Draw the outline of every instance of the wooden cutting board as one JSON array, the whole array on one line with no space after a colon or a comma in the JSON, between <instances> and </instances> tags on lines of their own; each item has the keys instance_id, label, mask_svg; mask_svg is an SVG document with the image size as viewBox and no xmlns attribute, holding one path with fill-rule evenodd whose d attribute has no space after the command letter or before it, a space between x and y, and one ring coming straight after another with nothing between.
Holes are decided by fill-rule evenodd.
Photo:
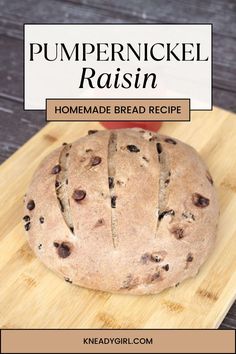
<instances>
[{"instance_id":1,"label":"wooden cutting board","mask_svg":"<svg viewBox=\"0 0 236 354\"><path fill-rule=\"evenodd\" d=\"M64 142L70 142L86 134L88 129L102 128L98 123L50 123L20 149L0 167L0 273L0 328L217 328L226 314L236 295L236 137L236 115L216 108L212 112L193 112L191 123L164 123L161 129L161 133L169 134L190 144L196 148L208 165L218 189L221 207L221 214L218 235L215 250L204 265L196 278L184 281L179 287L167 290L158 295L140 296L117 295L84 289L64 282L37 260L27 244L21 221L22 215L23 196L33 173L39 162L51 151Z\"/></svg>"}]
</instances>

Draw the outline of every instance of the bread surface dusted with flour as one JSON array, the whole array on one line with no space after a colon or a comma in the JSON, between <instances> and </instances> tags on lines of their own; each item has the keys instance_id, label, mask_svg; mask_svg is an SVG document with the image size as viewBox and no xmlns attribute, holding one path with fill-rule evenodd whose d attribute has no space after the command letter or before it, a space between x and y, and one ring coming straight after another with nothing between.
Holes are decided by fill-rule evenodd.
<instances>
[{"instance_id":1,"label":"bread surface dusted with flour","mask_svg":"<svg viewBox=\"0 0 236 354\"><path fill-rule=\"evenodd\" d=\"M200 267L206 259L214 243L219 210L213 181L204 163L194 149L176 139L139 129L124 129L111 131L90 131L88 135L71 144L65 144L53 152L42 161L33 178L25 199L25 227L30 245L41 261L69 282L85 287L104 291L137 294L157 293L168 287L174 286L185 279L196 275Z\"/></svg>"}]
</instances>

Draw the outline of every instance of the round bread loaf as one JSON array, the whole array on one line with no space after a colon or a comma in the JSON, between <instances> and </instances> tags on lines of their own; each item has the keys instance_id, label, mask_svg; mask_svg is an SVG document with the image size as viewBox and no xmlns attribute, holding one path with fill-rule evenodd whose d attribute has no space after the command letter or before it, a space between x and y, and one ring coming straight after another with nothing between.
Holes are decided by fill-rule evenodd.
<instances>
[{"instance_id":1,"label":"round bread loaf","mask_svg":"<svg viewBox=\"0 0 236 354\"><path fill-rule=\"evenodd\" d=\"M55 271L68 282L89 288L112 292L139 294L157 293L169 287L177 285L185 279L196 275L200 267L206 259L214 243L219 212L216 191L213 185L213 181L204 163L194 149L176 139L139 129L123 129L111 131L90 131L88 135L71 144L65 144L53 152L41 163L34 176L25 199L25 213L24 220L30 245L38 257L46 266Z\"/></svg>"}]
</instances>

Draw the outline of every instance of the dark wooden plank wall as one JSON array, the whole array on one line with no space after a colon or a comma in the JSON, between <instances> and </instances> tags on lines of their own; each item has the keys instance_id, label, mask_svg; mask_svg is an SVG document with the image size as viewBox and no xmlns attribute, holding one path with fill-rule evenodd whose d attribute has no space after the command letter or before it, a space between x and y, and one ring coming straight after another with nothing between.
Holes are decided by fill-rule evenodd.
<instances>
[{"instance_id":1,"label":"dark wooden plank wall","mask_svg":"<svg viewBox=\"0 0 236 354\"><path fill-rule=\"evenodd\" d=\"M39 130L45 124L43 112L37 112L23 111L23 33L22 29L23 23L40 22L38 23L57 22L78 23L82 22L87 23L119 23L124 22L143 23L170 23L174 22L183 23L195 22L200 23L214 23L214 44L213 53L214 57L213 74L213 91L214 105L236 112L236 0L230 0L168 0L146 0L110 0L14 0L0 0L0 163L8 157L19 147ZM229 312L220 328L236 328L236 305L234 305Z\"/></svg>"}]
</instances>

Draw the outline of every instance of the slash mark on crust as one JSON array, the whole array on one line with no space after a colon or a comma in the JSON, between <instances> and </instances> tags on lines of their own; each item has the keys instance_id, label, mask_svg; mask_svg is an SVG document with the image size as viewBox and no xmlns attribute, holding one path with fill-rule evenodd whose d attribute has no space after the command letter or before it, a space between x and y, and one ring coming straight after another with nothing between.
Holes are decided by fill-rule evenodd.
<instances>
[{"instance_id":1,"label":"slash mark on crust","mask_svg":"<svg viewBox=\"0 0 236 354\"><path fill-rule=\"evenodd\" d=\"M117 246L118 240L117 230L116 209L116 201L117 197L116 194L116 190L114 180L115 182L116 168L114 158L115 155L117 150L117 133L113 132L112 131L109 138L108 147L108 184L110 193L111 211L111 226L112 240L114 248L118 247Z\"/></svg>"},{"instance_id":2,"label":"slash mark on crust","mask_svg":"<svg viewBox=\"0 0 236 354\"><path fill-rule=\"evenodd\" d=\"M68 190L68 174L69 158L70 160L69 153L70 148L71 150L71 145L67 144L63 147L63 148L60 154L59 160L59 164L61 168L60 173L59 172L56 176L55 187L59 206L63 217L66 224L71 231L73 234L74 232L74 228L71 211Z\"/></svg>"},{"instance_id":3,"label":"slash mark on crust","mask_svg":"<svg viewBox=\"0 0 236 354\"><path fill-rule=\"evenodd\" d=\"M157 138L154 142L155 146L156 144L157 162L160 166L159 181L159 189L157 205L157 212L158 210L155 238L157 235L160 223L162 219L161 215L162 216L166 209L168 200L168 184L165 182L169 179L170 175L168 164L167 154L165 150L163 149L163 145L160 140L159 136L157 134L156 138Z\"/></svg>"}]
</instances>

